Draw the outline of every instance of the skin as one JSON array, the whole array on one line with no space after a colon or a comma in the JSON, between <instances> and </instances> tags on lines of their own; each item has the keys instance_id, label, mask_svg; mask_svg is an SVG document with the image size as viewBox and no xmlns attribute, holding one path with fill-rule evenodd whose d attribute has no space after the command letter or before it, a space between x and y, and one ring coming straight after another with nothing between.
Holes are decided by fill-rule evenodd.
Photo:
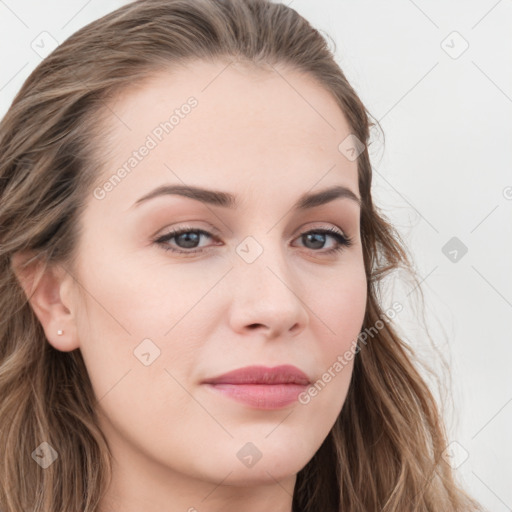
<instances>
[{"instance_id":1,"label":"skin","mask_svg":"<svg viewBox=\"0 0 512 512\"><path fill-rule=\"evenodd\" d=\"M100 422L114 454L113 482L101 507L101 512L258 511L291 512L295 477L320 447L341 411L354 367L351 361L306 406L296 402L281 409L266 411L253 408L207 390L201 381L247 365L295 364L315 381L352 345L362 327L366 301L366 284L360 235L360 209L358 203L343 197L303 212L291 208L300 195L336 185L348 186L358 197L357 162L348 160L337 147L352 131L331 95L308 75L277 65L278 72L222 63L197 62L173 72L162 72L138 88L128 90L111 102L112 115L101 150L105 163L99 183L104 183L144 142L153 129L193 95L199 104L101 201L90 194L83 217L78 262L71 274L57 266L44 274L31 302L49 341L59 351L81 350L99 403ZM131 208L135 201L161 184L186 184L230 192L238 198L239 206L232 210L175 195L160 196ZM213 233L197 242L204 252L191 256L166 251L152 240L183 225ZM334 228L352 238L353 245L328 256L325 252L337 244L328 234L323 246L313 244L300 235L316 228ZM151 339L161 354L146 367L133 353L143 339ZM264 252L250 264L235 251L247 236L252 236ZM253 467L246 467L236 455L250 441L263 455ZM167 246L188 251L181 238L166 242Z\"/></svg>"}]
</instances>

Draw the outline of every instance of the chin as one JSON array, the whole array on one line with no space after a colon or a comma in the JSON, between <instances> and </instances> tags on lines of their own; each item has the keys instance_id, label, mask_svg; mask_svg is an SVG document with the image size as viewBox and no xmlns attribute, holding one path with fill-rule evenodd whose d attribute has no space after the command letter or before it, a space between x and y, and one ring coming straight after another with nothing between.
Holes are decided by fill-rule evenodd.
<instances>
[{"instance_id":1,"label":"chin","mask_svg":"<svg viewBox=\"0 0 512 512\"><path fill-rule=\"evenodd\" d=\"M251 468L241 467L230 468L231 473L223 483L227 485L238 487L261 485L275 485L276 481L279 482L294 477L307 462L306 460L303 464L281 464L278 470L272 459L265 464L261 461L255 466ZM218 479L218 472L213 477Z\"/></svg>"},{"instance_id":2,"label":"chin","mask_svg":"<svg viewBox=\"0 0 512 512\"><path fill-rule=\"evenodd\" d=\"M225 472L233 471L229 477L230 485L248 485L272 483L295 476L309 461L313 456L315 452L314 448L309 449L300 443L300 439L288 439L288 442L283 442L277 438L272 442L268 439L260 444L259 452L249 443L243 445L241 449L236 450L234 464L227 461L225 466L230 468ZM257 461L255 457L260 457Z\"/></svg>"}]
</instances>

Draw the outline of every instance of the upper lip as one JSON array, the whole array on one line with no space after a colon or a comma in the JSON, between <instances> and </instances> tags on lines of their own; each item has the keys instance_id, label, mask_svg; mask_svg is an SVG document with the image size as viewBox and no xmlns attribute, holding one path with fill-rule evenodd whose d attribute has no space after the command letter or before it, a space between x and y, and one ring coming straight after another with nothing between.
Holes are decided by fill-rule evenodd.
<instances>
[{"instance_id":1,"label":"upper lip","mask_svg":"<svg viewBox=\"0 0 512 512\"><path fill-rule=\"evenodd\" d=\"M296 384L305 385L310 384L311 381L305 373L293 365L281 365L276 367L256 366L250 366L237 369L216 377L205 380L204 383L217 384Z\"/></svg>"}]
</instances>

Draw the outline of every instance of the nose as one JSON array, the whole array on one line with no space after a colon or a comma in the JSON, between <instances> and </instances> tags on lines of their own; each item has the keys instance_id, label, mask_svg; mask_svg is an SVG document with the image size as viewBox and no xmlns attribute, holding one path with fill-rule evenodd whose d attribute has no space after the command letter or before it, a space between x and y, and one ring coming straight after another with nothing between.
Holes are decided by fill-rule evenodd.
<instances>
[{"instance_id":1,"label":"nose","mask_svg":"<svg viewBox=\"0 0 512 512\"><path fill-rule=\"evenodd\" d=\"M268 338L295 336L304 330L307 325L309 317L307 305L303 296L304 291L300 289L300 279L286 261L281 248L274 248L266 247L262 254L253 262L249 263L238 257L230 277L232 285L232 298L229 315L231 328L236 332L245 335L252 332L261 332Z\"/></svg>"}]
</instances>

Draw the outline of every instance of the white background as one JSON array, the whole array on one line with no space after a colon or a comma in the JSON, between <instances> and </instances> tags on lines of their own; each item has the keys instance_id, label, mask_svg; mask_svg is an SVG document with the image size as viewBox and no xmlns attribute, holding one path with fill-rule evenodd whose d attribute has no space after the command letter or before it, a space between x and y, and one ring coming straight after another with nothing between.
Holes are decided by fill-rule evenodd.
<instances>
[{"instance_id":1,"label":"white background","mask_svg":"<svg viewBox=\"0 0 512 512\"><path fill-rule=\"evenodd\" d=\"M412 253L422 285L427 311L426 323L437 348L450 363L452 410L445 413L453 455L451 462L464 486L492 512L512 511L512 379L509 367L512 361L512 335L508 321L512 318L512 121L512 0L494 0L457 2L397 0L382 2L375 0L293 0L287 3L335 41L338 62L374 118L380 121L385 134L385 145L376 141L371 152L374 173L373 192L376 203L401 232ZM20 86L41 59L33 47L44 30L60 43L79 28L126 2L110 0L28 1L0 0L0 116L4 115ZM411 305L396 318L405 336L420 354L436 365L434 357L422 343L426 333ZM399 273L391 300L405 300L411 291ZM453 247L441 250L453 236L467 247L466 255Z\"/></svg>"}]
</instances>

